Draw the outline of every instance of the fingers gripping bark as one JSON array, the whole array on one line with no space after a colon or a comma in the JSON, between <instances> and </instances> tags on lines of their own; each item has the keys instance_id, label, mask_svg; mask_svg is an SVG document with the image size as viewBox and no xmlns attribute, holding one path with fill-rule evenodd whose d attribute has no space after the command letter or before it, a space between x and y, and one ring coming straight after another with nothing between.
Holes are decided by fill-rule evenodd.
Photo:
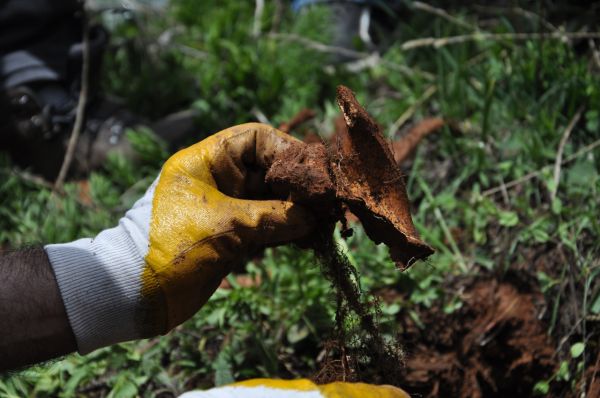
<instances>
[{"instance_id":1,"label":"fingers gripping bark","mask_svg":"<svg viewBox=\"0 0 600 398\"><path fill-rule=\"evenodd\" d=\"M265 172L272 162L276 152L285 149L294 139L266 125L252 123L238 126L225 130L173 156L164 166L154 193L149 235L150 247L145 259L148 266L143 278L145 286L151 286L157 279L166 297L168 327L171 328L189 317L206 301L219 282L230 270L232 264L258 248L293 241L308 234L314 223L311 213L290 202L275 200L253 200L268 197L269 188L263 182ZM190 286L202 287L202 294ZM251 175L264 176L252 180Z\"/></svg>"},{"instance_id":2,"label":"fingers gripping bark","mask_svg":"<svg viewBox=\"0 0 600 398\"><path fill-rule=\"evenodd\" d=\"M192 316L208 299L231 268L257 249L296 240L309 234L314 222L312 215L295 203L280 200L264 182L264 175L276 154L296 140L268 126L252 123L224 130L172 156L164 165L159 176L146 193L127 213L115 228L103 231L93 239L85 239L61 245L48 245L46 249L54 269L80 352L87 353L96 348L121 341L164 333Z\"/></svg>"}]
</instances>

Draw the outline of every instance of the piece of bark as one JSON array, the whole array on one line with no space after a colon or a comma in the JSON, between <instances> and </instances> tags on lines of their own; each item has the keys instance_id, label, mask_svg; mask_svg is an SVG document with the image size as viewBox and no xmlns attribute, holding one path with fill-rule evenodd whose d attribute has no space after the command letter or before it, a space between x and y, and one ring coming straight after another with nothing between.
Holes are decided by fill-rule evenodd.
<instances>
[{"instance_id":1,"label":"piece of bark","mask_svg":"<svg viewBox=\"0 0 600 398\"><path fill-rule=\"evenodd\" d=\"M348 205L351 212L359 218L368 236L376 243L384 243L389 247L391 257L401 269L405 269L417 260L426 258L433 253L432 249L419 238L411 218L410 207L402 174L386 141L381 133L377 124L358 102L351 90L343 86L339 86L337 92L337 101L346 121L347 134L341 133L333 147L334 151L330 157L335 160L332 169L336 182L336 197Z\"/></svg>"},{"instance_id":2,"label":"piece of bark","mask_svg":"<svg viewBox=\"0 0 600 398\"><path fill-rule=\"evenodd\" d=\"M389 247L391 257L399 268L406 269L417 260L427 258L434 251L419 238L411 218L408 199L402 175L389 146L376 123L360 105L347 87L338 86L337 100L344 117L346 128L337 128L335 141L327 148L321 144L309 144L299 143L278 154L264 180L280 195L309 206L324 217L324 222L331 221L326 215L341 217L341 210L345 205L358 217L370 239L377 243L384 243Z\"/></svg>"}]
</instances>

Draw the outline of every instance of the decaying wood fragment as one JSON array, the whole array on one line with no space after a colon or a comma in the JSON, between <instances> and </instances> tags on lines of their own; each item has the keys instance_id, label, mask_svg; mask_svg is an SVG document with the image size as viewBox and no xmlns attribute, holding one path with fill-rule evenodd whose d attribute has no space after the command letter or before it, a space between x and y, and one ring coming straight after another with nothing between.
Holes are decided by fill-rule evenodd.
<instances>
[{"instance_id":1,"label":"decaying wood fragment","mask_svg":"<svg viewBox=\"0 0 600 398\"><path fill-rule=\"evenodd\" d=\"M266 181L282 194L287 193L290 198L317 209L320 214L329 214L335 217L344 213L339 210L345 205L358 217L370 239L377 243L383 243L390 248L390 255L400 269L405 269L418 260L429 256L434 251L419 238L411 218L409 203L403 178L389 145L384 138L377 124L356 100L351 90L339 85L337 92L337 100L348 128L336 134L336 140L327 149L322 143L310 144L299 143L279 155L266 175Z\"/></svg>"}]
</instances>

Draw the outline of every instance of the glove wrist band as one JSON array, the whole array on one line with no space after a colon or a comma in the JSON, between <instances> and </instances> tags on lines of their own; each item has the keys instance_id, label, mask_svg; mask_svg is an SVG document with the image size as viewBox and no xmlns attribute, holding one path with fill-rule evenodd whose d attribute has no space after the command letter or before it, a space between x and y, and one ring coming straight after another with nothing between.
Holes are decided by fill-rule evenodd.
<instances>
[{"instance_id":1,"label":"glove wrist band","mask_svg":"<svg viewBox=\"0 0 600 398\"><path fill-rule=\"evenodd\" d=\"M81 354L86 354L98 348L120 342L154 335L165 332L164 325L159 318L165 318L155 313L165 306L151 301L164 301L159 286L155 292L141 292L141 276L145 262L122 221L117 227L105 230L93 239L81 239L70 243L46 245L45 249L55 274L70 324L76 338L78 350Z\"/></svg>"}]
</instances>

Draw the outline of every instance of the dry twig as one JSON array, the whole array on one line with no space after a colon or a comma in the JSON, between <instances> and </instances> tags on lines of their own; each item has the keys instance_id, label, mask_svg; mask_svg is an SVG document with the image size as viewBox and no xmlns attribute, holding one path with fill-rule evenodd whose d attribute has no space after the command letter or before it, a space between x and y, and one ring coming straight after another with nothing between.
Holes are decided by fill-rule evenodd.
<instances>
[{"instance_id":1,"label":"dry twig","mask_svg":"<svg viewBox=\"0 0 600 398\"><path fill-rule=\"evenodd\" d=\"M504 14L509 13L515 15L521 16L527 19L532 20L538 21L547 29L551 31L557 31L560 29L555 26L541 16L529 10L527 10L517 6L513 7L484 6L482 5L473 5L474 10L490 14Z\"/></svg>"},{"instance_id":2,"label":"dry twig","mask_svg":"<svg viewBox=\"0 0 600 398\"><path fill-rule=\"evenodd\" d=\"M435 76L428 72L413 68L407 67L406 65L394 63L383 59L376 53L369 53L357 51L341 47L329 45L294 34L280 33L269 33L268 37L272 39L300 43L306 47L322 53L334 54L358 60L368 60L367 65L371 67L379 64L408 76L418 75L423 78L429 81L435 80Z\"/></svg>"},{"instance_id":3,"label":"dry twig","mask_svg":"<svg viewBox=\"0 0 600 398\"><path fill-rule=\"evenodd\" d=\"M534 178L538 178L544 171L550 169L553 165L548 165L540 169L529 173L519 178L497 187L491 188L482 192L482 196L489 196L501 192L502 189L509 189L519 185ZM563 160L561 164L564 165L589 152L600 146L600 140L597 140L582 148L575 153Z\"/></svg>"},{"instance_id":4,"label":"dry twig","mask_svg":"<svg viewBox=\"0 0 600 398\"><path fill-rule=\"evenodd\" d=\"M600 374L600 351L597 356L596 362L592 376L591 380L590 385L589 391L587 396L590 397L599 396L600 394L600 380L597 379L597 375Z\"/></svg>"},{"instance_id":5,"label":"dry twig","mask_svg":"<svg viewBox=\"0 0 600 398\"><path fill-rule=\"evenodd\" d=\"M258 121L258 122L266 124L272 124L271 122L261 109L257 107L253 107L250 112Z\"/></svg>"},{"instance_id":6,"label":"dry twig","mask_svg":"<svg viewBox=\"0 0 600 398\"><path fill-rule=\"evenodd\" d=\"M262 17L264 10L264 0L256 0L255 3L254 22L252 32L252 36L256 38L260 36L261 30L261 25Z\"/></svg>"},{"instance_id":7,"label":"dry twig","mask_svg":"<svg viewBox=\"0 0 600 398\"><path fill-rule=\"evenodd\" d=\"M89 80L90 58L89 33L89 28L85 11L85 3L84 5L83 30L83 55L82 66L81 85L75 120L73 128L62 165L54 185L53 192L61 192L70 166L72 162L79 137L82 129L85 116L85 110L87 102Z\"/></svg>"},{"instance_id":8,"label":"dry twig","mask_svg":"<svg viewBox=\"0 0 600 398\"><path fill-rule=\"evenodd\" d=\"M273 33L279 31L280 26L282 18L284 11L284 5L281 0L274 0L275 11L274 12L270 32Z\"/></svg>"},{"instance_id":9,"label":"dry twig","mask_svg":"<svg viewBox=\"0 0 600 398\"><path fill-rule=\"evenodd\" d=\"M25 171L18 170L17 168L14 168L9 171L5 173L5 171L1 170L3 174L13 175L22 180L46 189L53 189L54 185L50 183L41 177L30 173Z\"/></svg>"},{"instance_id":10,"label":"dry twig","mask_svg":"<svg viewBox=\"0 0 600 398\"><path fill-rule=\"evenodd\" d=\"M453 16L443 9L431 6L431 5L419 1L415 1L411 4L415 9L433 14L442 18L461 27L473 30L478 30L478 27Z\"/></svg>"},{"instance_id":11,"label":"dry twig","mask_svg":"<svg viewBox=\"0 0 600 398\"><path fill-rule=\"evenodd\" d=\"M296 128L302 124L312 119L316 116L316 112L311 109L305 108L296 113L289 121L280 124L278 128L285 133L289 133Z\"/></svg>"},{"instance_id":12,"label":"dry twig","mask_svg":"<svg viewBox=\"0 0 600 398\"><path fill-rule=\"evenodd\" d=\"M182 54L192 57L197 59L204 60L210 57L211 55L210 53L196 49L192 47L185 45L177 43L171 43L170 45L176 48L181 51Z\"/></svg>"},{"instance_id":13,"label":"dry twig","mask_svg":"<svg viewBox=\"0 0 600 398\"><path fill-rule=\"evenodd\" d=\"M425 47L431 47L438 48L450 45L472 42L511 40L518 40L563 39L600 39L600 32L558 32L540 33L490 33L476 32L472 34L437 38L423 38L406 41L401 46L401 50L410 50Z\"/></svg>"},{"instance_id":14,"label":"dry twig","mask_svg":"<svg viewBox=\"0 0 600 398\"><path fill-rule=\"evenodd\" d=\"M393 136L413 115L417 109L431 97L437 90L437 86L433 85L428 87L418 100L413 104L404 112L400 116L389 128L389 136Z\"/></svg>"},{"instance_id":15,"label":"dry twig","mask_svg":"<svg viewBox=\"0 0 600 398\"><path fill-rule=\"evenodd\" d=\"M564 148L573 129L580 119L584 109L584 106L580 106L579 108L565 129L563 133L562 137L560 141L554 166L553 181L554 183L550 194L551 200L554 200L556 196L560 179L561 167Z\"/></svg>"},{"instance_id":16,"label":"dry twig","mask_svg":"<svg viewBox=\"0 0 600 398\"><path fill-rule=\"evenodd\" d=\"M588 45L592 53L592 58L594 62L596 68L600 70L600 53L593 39L588 39Z\"/></svg>"}]
</instances>

